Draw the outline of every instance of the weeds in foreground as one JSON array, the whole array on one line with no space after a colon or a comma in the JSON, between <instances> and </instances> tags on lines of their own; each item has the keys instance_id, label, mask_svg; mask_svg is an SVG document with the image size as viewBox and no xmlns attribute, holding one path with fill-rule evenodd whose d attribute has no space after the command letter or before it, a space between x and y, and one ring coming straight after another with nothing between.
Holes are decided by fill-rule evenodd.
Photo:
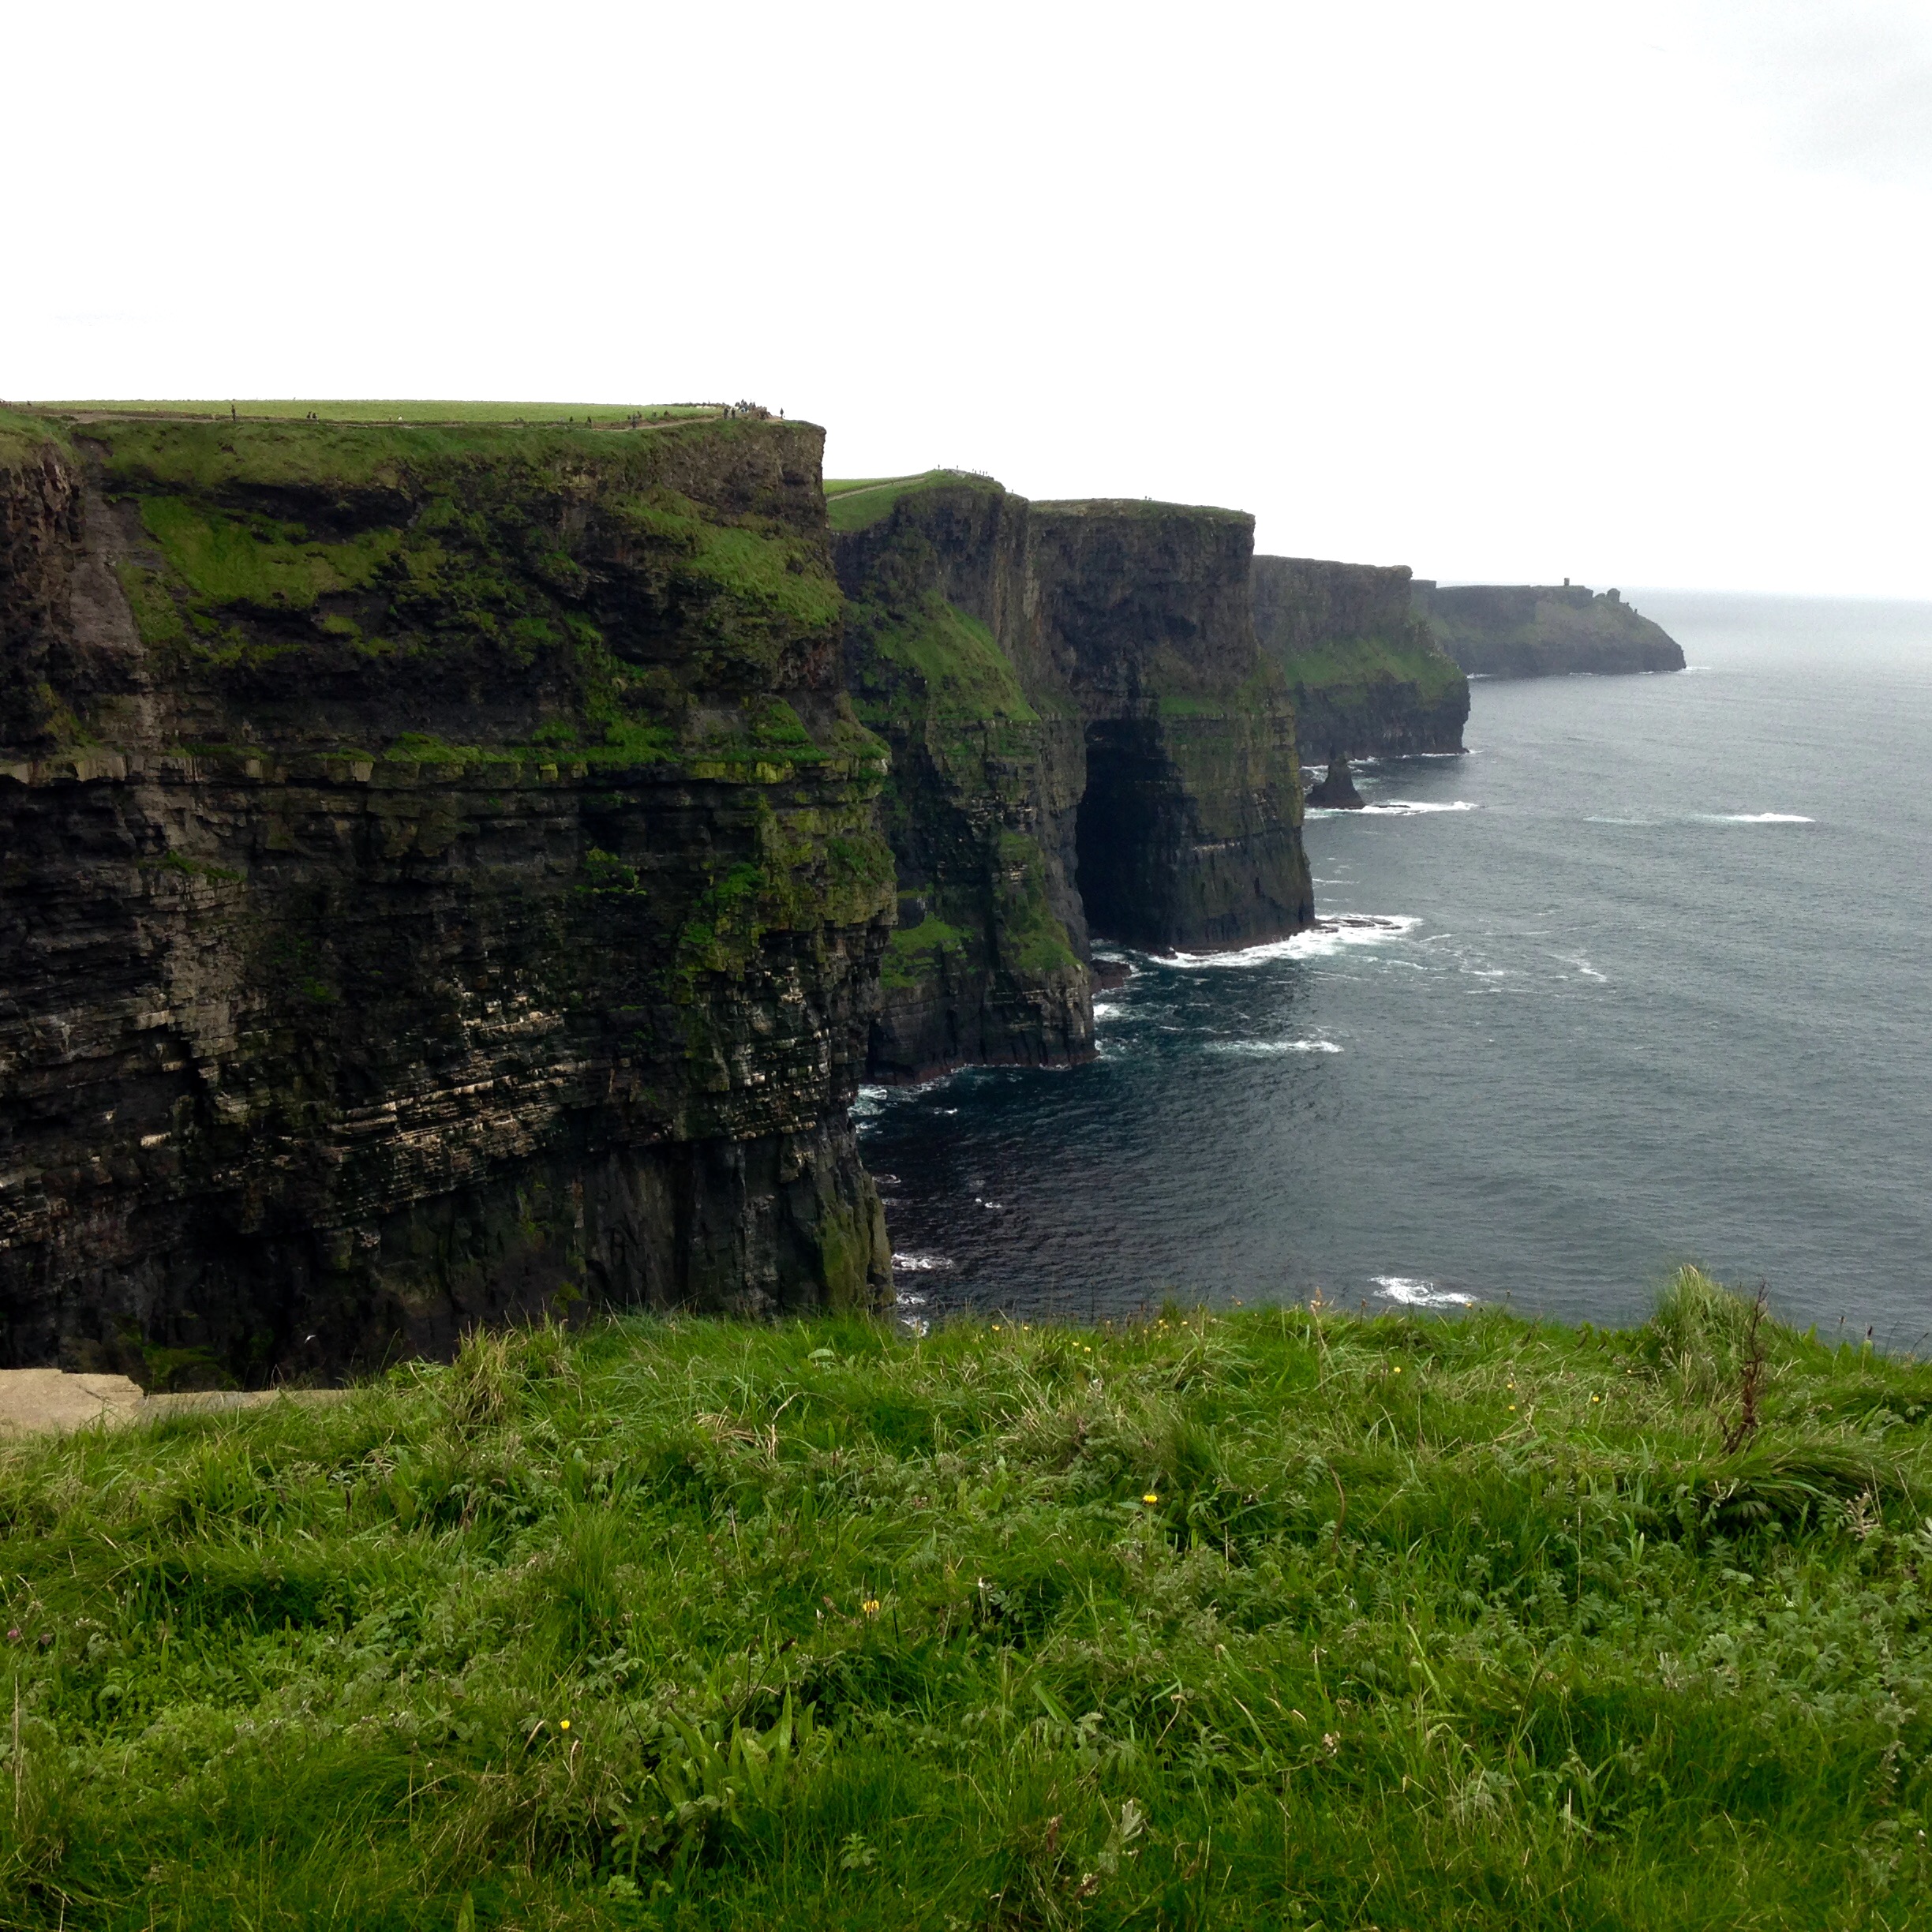
<instances>
[{"instance_id":1,"label":"weeds in foreground","mask_svg":"<svg viewBox=\"0 0 1932 1932\"><path fill-rule=\"evenodd\" d=\"M685 1320L475 1338L449 1366L412 1365L330 1410L279 1407L10 1451L0 1458L8 1777L0 1792L0 1926L223 1927L1063 1926L1907 1926L1932 1889L1928 1852L1927 1368L1820 1346L1687 1271L1640 1331L1556 1331L1487 1313L1452 1324L1293 1310L1166 1317L1123 1331L962 1324L915 1341L856 1320L758 1328Z\"/></svg>"}]
</instances>

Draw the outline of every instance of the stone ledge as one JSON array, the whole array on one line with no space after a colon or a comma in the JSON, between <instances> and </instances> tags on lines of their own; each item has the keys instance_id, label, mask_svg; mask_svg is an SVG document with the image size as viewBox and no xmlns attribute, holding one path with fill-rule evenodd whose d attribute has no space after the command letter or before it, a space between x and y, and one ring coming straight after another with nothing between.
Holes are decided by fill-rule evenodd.
<instances>
[{"instance_id":1,"label":"stone ledge","mask_svg":"<svg viewBox=\"0 0 1932 1932\"><path fill-rule=\"evenodd\" d=\"M197 1391L148 1395L125 1375L74 1374L49 1368L0 1371L0 1442L46 1434L64 1434L93 1424L110 1428L185 1414L219 1413L257 1408L283 1399L315 1406L340 1401L346 1391L327 1389Z\"/></svg>"}]
</instances>

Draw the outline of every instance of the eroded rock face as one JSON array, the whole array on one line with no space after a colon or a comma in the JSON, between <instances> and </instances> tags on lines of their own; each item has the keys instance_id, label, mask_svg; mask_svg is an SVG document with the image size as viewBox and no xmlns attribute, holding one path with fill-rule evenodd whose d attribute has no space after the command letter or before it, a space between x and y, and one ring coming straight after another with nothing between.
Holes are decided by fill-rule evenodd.
<instances>
[{"instance_id":1,"label":"eroded rock face","mask_svg":"<svg viewBox=\"0 0 1932 1932\"><path fill-rule=\"evenodd\" d=\"M1291 707L1254 639L1248 586L1252 520L1236 513L1140 503L1028 504L984 478L943 477L833 504L837 567L849 600L846 675L863 717L893 746L893 773L885 810L902 890L900 924L886 956L871 1064L876 1078L911 1079L964 1062L1064 1063L1091 1055L1091 935L1156 949L1241 945L1296 930L1312 917Z\"/></svg>"},{"instance_id":2,"label":"eroded rock face","mask_svg":"<svg viewBox=\"0 0 1932 1932\"><path fill-rule=\"evenodd\" d=\"M1470 702L1466 677L1436 642L1426 620L1412 605L1411 574L1406 567L1372 567L1306 559L1256 556L1252 572L1254 619L1257 638L1282 668L1296 709L1301 752L1310 760L1460 751Z\"/></svg>"},{"instance_id":3,"label":"eroded rock face","mask_svg":"<svg viewBox=\"0 0 1932 1932\"><path fill-rule=\"evenodd\" d=\"M892 863L877 821L886 758L839 689L841 601L826 552L816 431L800 424L711 422L624 432L43 421L0 417L0 1353L8 1364L129 1369L149 1383L335 1368L447 1344L470 1321L605 1302L752 1310L869 1302L889 1285L883 1219L848 1123L892 912Z\"/></svg>"},{"instance_id":4,"label":"eroded rock face","mask_svg":"<svg viewBox=\"0 0 1932 1932\"><path fill-rule=\"evenodd\" d=\"M1686 664L1681 648L1658 624L1639 615L1614 589L1598 594L1583 586L1458 586L1446 587L1421 581L1415 586L1416 601L1443 647L1469 674L1510 678L1575 674L1622 674L1682 670Z\"/></svg>"}]
</instances>

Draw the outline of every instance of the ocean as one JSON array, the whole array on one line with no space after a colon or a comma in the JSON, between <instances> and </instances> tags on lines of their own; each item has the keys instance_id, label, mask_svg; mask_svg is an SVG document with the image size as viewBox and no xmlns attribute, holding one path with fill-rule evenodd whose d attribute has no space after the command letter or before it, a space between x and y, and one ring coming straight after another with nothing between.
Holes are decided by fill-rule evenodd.
<instances>
[{"instance_id":1,"label":"ocean","mask_svg":"<svg viewBox=\"0 0 1932 1932\"><path fill-rule=\"evenodd\" d=\"M1306 833L1323 929L1238 953L1131 960L1133 976L1098 1003L1099 1061L1065 1072L970 1069L919 1089L865 1089L858 1104L863 1148L886 1199L902 1310L919 1320L965 1306L1030 1317L1117 1318L1165 1301L1454 1308L1493 1303L1574 1322L1640 1320L1670 1269L1690 1259L1750 1292L1763 1283L1780 1317L1908 1350L1932 1330L1932 606L1656 592L1631 595L1683 644L1691 669L1664 676L1475 683L1465 754L1358 766L1365 812L1311 814Z\"/></svg>"}]
</instances>

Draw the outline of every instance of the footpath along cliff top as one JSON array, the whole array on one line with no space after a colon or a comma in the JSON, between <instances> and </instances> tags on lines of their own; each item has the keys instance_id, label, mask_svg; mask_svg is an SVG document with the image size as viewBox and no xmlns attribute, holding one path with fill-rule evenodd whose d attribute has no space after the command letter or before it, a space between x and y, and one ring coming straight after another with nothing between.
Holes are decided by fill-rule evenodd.
<instances>
[{"instance_id":1,"label":"footpath along cliff top","mask_svg":"<svg viewBox=\"0 0 1932 1932\"><path fill-rule=\"evenodd\" d=\"M631 404L546 402L482 402L440 399L200 399L179 400L74 400L21 402L0 405L23 413L66 416L80 419L155 417L193 420L306 421L348 423L556 425L582 422L592 427L618 428L754 413L756 406L716 403Z\"/></svg>"}]
</instances>

